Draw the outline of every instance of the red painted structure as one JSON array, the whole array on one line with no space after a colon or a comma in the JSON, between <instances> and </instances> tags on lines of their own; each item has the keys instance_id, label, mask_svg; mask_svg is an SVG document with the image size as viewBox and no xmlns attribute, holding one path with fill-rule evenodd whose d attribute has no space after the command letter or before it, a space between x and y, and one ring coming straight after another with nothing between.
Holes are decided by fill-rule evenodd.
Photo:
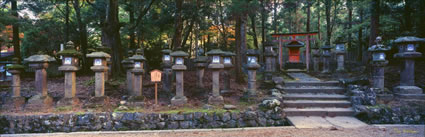
<instances>
[{"instance_id":1,"label":"red painted structure","mask_svg":"<svg viewBox=\"0 0 425 137\"><path fill-rule=\"evenodd\" d=\"M284 42L289 42L289 44L288 45L294 41L298 42L299 41L305 41L306 45L306 66L307 70L309 70L310 54L310 46L309 44L311 40L315 40L315 38L311 38L311 36L314 36L318 34L318 32L310 32L306 33L288 33L276 34L272 34L272 38L273 36L275 38L274 42L278 42L279 44L278 49L279 47L279 66L281 70L284 67L283 56L284 55L282 46ZM301 47L295 48L297 47L286 47L289 49L288 53L284 53L289 55L289 59L287 60L290 62L300 62L300 53L299 48ZM297 37L299 37L302 36L307 37L302 39L297 39ZM290 39L283 39L286 37L290 37Z\"/></svg>"}]
</instances>

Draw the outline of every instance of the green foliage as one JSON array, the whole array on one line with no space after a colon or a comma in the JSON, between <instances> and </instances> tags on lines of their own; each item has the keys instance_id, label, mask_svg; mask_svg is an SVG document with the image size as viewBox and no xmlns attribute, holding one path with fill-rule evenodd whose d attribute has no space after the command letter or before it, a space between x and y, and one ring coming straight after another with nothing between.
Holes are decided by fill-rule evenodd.
<instances>
[{"instance_id":1,"label":"green foliage","mask_svg":"<svg viewBox=\"0 0 425 137\"><path fill-rule=\"evenodd\" d=\"M95 84L95 78L94 77L90 79L85 81L83 84L85 86L91 86Z\"/></svg>"}]
</instances>

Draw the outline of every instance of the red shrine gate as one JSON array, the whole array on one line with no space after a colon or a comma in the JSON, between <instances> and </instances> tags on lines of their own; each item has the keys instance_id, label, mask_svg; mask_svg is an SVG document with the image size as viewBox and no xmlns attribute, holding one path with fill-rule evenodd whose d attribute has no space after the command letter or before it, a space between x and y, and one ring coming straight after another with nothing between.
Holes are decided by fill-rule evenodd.
<instances>
[{"instance_id":1,"label":"red shrine gate","mask_svg":"<svg viewBox=\"0 0 425 137\"><path fill-rule=\"evenodd\" d=\"M279 68L282 69L289 69L290 64L291 65L303 65L303 61L302 63L301 58L300 48L304 47L304 43L300 42L301 41L306 41L306 48L305 61L306 69L309 70L310 62L310 46L309 44L311 40L315 40L315 38L310 38L310 36L313 36L318 34L318 32L311 32L307 33L294 33L276 34L272 34L272 37L277 38L273 41L279 43L278 49L279 47ZM284 53L283 43L284 44L285 43L288 42L285 46L288 50L288 52ZM306 38L297 39L297 37L301 37L303 36ZM285 59L284 55L286 54L289 56ZM288 37L291 39L284 39L284 37ZM283 61L287 59L287 62Z\"/></svg>"}]
</instances>

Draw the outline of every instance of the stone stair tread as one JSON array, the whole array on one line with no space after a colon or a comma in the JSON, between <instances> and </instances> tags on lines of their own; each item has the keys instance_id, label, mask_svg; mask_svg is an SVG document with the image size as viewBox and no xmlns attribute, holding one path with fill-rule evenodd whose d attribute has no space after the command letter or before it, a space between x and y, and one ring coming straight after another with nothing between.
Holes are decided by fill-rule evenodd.
<instances>
[{"instance_id":1,"label":"stone stair tread","mask_svg":"<svg viewBox=\"0 0 425 137\"><path fill-rule=\"evenodd\" d=\"M319 89L317 88L324 89L344 89L346 88L335 86L287 86L283 87L284 91L286 89Z\"/></svg>"},{"instance_id":2,"label":"stone stair tread","mask_svg":"<svg viewBox=\"0 0 425 137\"><path fill-rule=\"evenodd\" d=\"M303 112L310 111L318 111L333 112L341 111L350 112L354 112L353 108L349 107L351 108L342 108L330 107L320 108L316 107L313 107L309 108L288 108L282 109L286 112L293 111L305 111Z\"/></svg>"},{"instance_id":3,"label":"stone stair tread","mask_svg":"<svg viewBox=\"0 0 425 137\"><path fill-rule=\"evenodd\" d=\"M351 103L351 102L344 100L288 100L284 101L284 103Z\"/></svg>"},{"instance_id":4,"label":"stone stair tread","mask_svg":"<svg viewBox=\"0 0 425 137\"><path fill-rule=\"evenodd\" d=\"M316 94L308 93L302 94L292 93L290 94L286 94L285 93L284 98L287 97L295 97L310 98L344 98L342 99L348 98L348 96L340 94L324 94L320 93Z\"/></svg>"}]
</instances>

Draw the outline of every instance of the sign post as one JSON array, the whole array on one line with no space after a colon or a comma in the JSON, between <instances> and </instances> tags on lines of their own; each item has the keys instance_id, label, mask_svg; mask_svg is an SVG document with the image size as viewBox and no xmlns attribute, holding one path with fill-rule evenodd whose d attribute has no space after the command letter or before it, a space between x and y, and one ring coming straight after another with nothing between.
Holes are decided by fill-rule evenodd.
<instances>
[{"instance_id":1,"label":"sign post","mask_svg":"<svg viewBox=\"0 0 425 137\"><path fill-rule=\"evenodd\" d=\"M161 76L162 72L156 69L154 70L153 70L150 72L151 76L151 81L155 83L155 104L157 104L157 83L161 81Z\"/></svg>"}]
</instances>

